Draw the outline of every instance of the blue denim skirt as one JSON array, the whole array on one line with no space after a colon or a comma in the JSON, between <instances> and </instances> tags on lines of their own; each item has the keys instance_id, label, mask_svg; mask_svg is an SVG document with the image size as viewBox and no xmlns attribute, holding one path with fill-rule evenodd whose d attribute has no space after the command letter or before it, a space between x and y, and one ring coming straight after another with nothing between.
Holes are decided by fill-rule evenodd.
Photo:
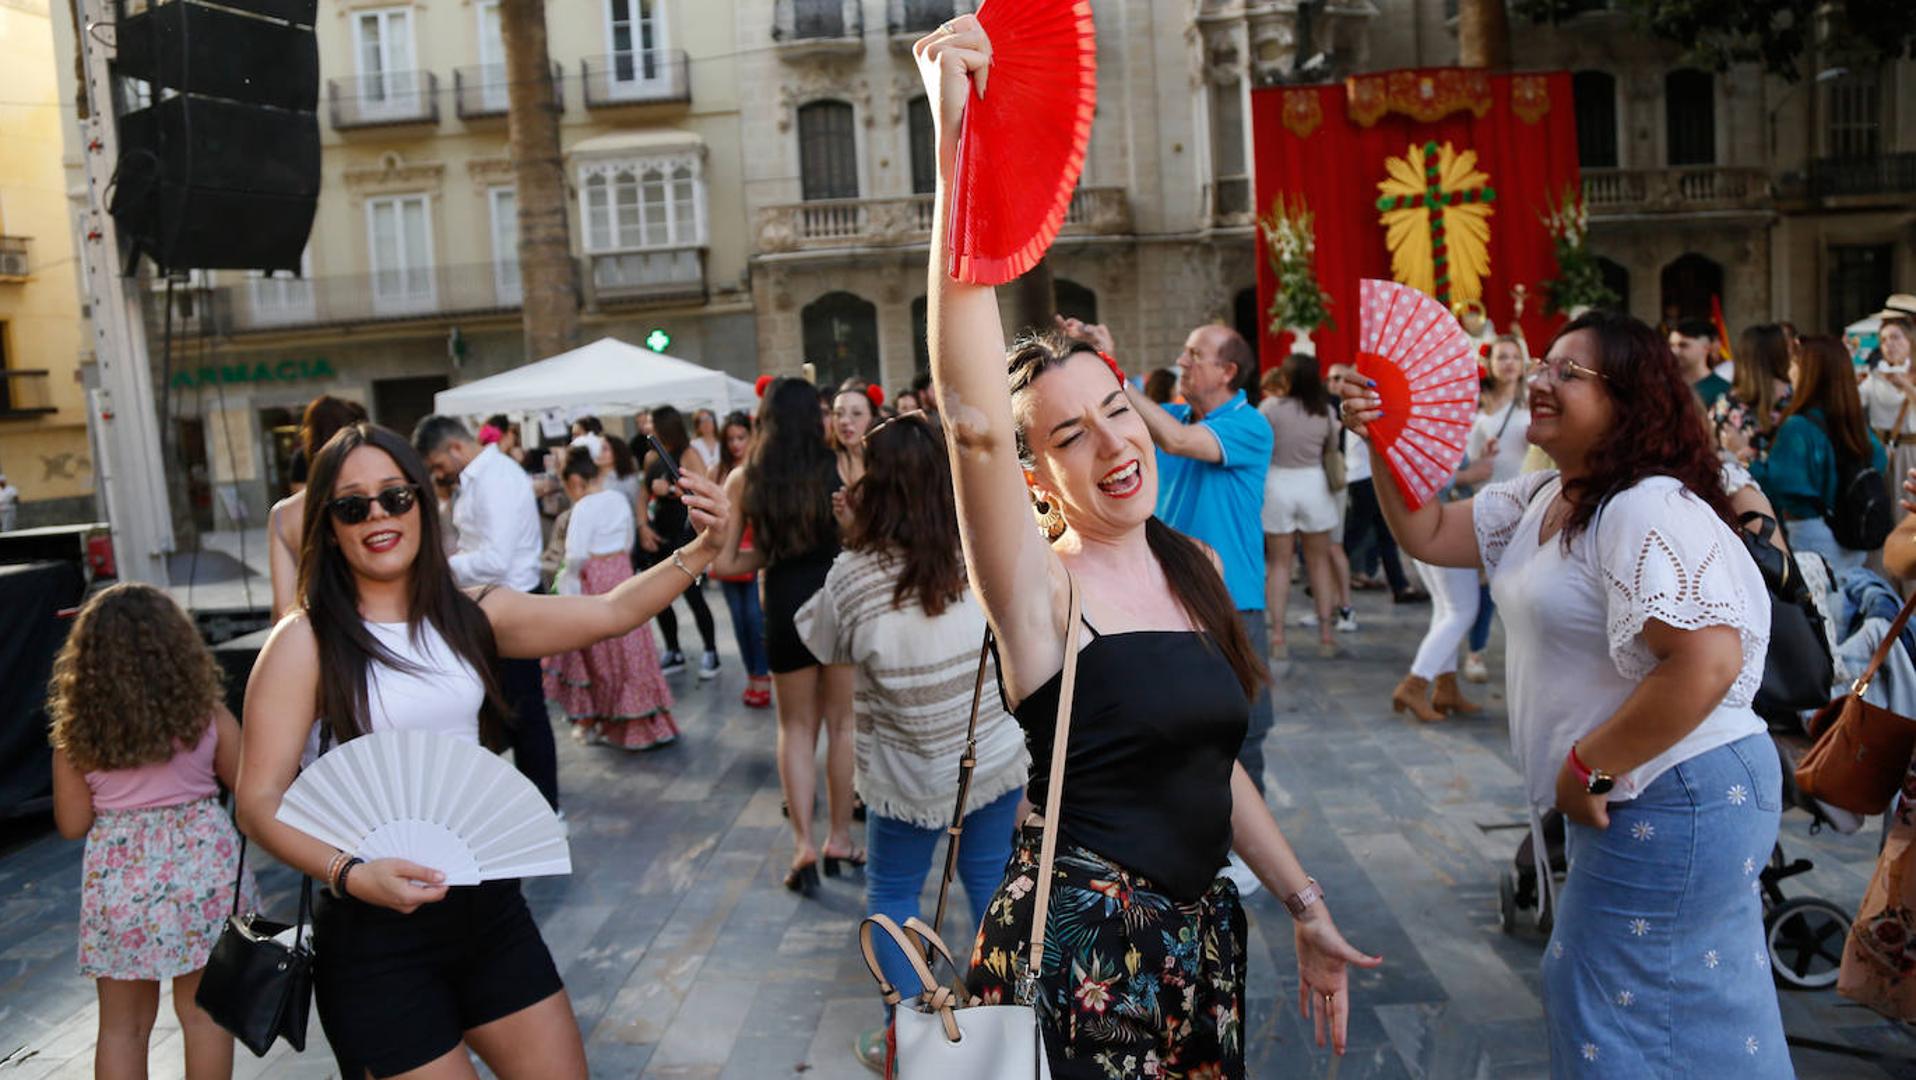
<instances>
[{"instance_id":1,"label":"blue denim skirt","mask_svg":"<svg viewBox=\"0 0 1916 1080\"><path fill-rule=\"evenodd\" d=\"M1757 734L1696 756L1663 773L1636 800L1611 803L1607 830L1569 823L1567 841L1569 872L1542 965L1552 1077L1728 1077L1750 1080L1793 1077L1765 944L1758 876L1776 842L1782 790L1778 757L1767 735Z\"/></svg>"}]
</instances>

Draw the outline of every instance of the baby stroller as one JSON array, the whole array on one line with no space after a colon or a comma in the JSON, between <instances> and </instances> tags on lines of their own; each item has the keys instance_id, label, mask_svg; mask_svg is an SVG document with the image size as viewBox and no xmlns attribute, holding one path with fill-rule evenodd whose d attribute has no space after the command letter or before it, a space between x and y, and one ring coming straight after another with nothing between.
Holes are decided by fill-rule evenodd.
<instances>
[{"instance_id":1,"label":"baby stroller","mask_svg":"<svg viewBox=\"0 0 1916 1080\"><path fill-rule=\"evenodd\" d=\"M1767 950L1774 979L1780 987L1798 990L1827 989L1835 984L1851 920L1847 910L1819 896L1786 896L1780 883L1814 868L1808 858L1788 859L1779 836L1768 863L1759 872ZM1546 937L1554 924L1547 895L1539 886L1532 839L1526 835L1509 865L1502 870L1499 882L1499 919L1502 932L1515 935L1527 922ZM1800 794L1793 780L1794 758L1809 747L1805 738L1799 747L1789 747L1772 731L1783 768L1784 809L1801 809L1811 816L1810 833L1814 834L1831 823L1818 804ZM1556 885L1561 887L1566 871L1564 852L1565 826L1563 815L1553 810L1544 815L1543 829L1548 865Z\"/></svg>"},{"instance_id":2,"label":"baby stroller","mask_svg":"<svg viewBox=\"0 0 1916 1080\"><path fill-rule=\"evenodd\" d=\"M1810 686L1780 691L1768 674L1754 706L1766 722L1781 765L1783 807L1808 812L1812 836L1833 823L1820 805L1800 792L1794 781L1795 763L1811 746L1797 711L1828 700L1827 688L1833 680L1833 626L1825 600L1831 585L1828 566L1818 555L1799 555L1786 564L1768 540L1775 523L1765 518L1745 525L1768 526L1753 533L1751 552L1771 589L1773 613L1772 640L1800 656L1820 652L1826 666L1809 679ZM1759 873L1766 943L1774 980L1781 987L1798 990L1826 989L1835 985L1852 918L1845 909L1819 896L1785 896L1780 883L1814 868L1809 858L1788 859L1780 835L1768 862ZM1553 924L1547 892L1538 886L1533 841L1527 834L1499 882L1500 927L1507 935L1518 932L1521 913L1535 911L1534 927L1547 936ZM1542 828L1549 871L1559 885L1566 874L1564 817L1554 810L1545 815ZM1786 616L1799 620L1793 628L1781 626ZM1779 604L1797 608L1797 613L1775 611ZM1800 683L1801 665L1793 665Z\"/></svg>"}]
</instances>

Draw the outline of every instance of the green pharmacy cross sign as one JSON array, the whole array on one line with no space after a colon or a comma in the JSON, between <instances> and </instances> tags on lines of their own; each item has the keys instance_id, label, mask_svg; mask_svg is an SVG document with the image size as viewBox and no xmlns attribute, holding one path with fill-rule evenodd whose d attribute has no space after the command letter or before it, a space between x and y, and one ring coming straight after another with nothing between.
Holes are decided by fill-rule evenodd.
<instances>
[{"instance_id":1,"label":"green pharmacy cross sign","mask_svg":"<svg viewBox=\"0 0 1916 1080\"><path fill-rule=\"evenodd\" d=\"M670 346L672 342L671 336L661 328L653 328L643 340L644 345L653 352L663 354Z\"/></svg>"}]
</instances>

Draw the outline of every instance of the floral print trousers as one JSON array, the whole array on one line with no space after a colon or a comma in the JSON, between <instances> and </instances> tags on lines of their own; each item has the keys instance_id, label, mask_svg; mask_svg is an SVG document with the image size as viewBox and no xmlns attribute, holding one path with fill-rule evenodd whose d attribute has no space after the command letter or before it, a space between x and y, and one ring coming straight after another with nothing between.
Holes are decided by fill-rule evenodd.
<instances>
[{"instance_id":1,"label":"floral print trousers","mask_svg":"<svg viewBox=\"0 0 1916 1080\"><path fill-rule=\"evenodd\" d=\"M1244 1076L1243 1014L1246 920L1235 887L1222 877L1197 901L1181 905L1141 877L1082 847L1059 845L1036 1002L1050 1067L1055 1080L1109 1080L1139 1076L1159 1080L1221 1080ZM988 905L972 959L968 988L988 1005L1016 1000L1016 960L1027 951L1034 906L1041 829L1020 828L1004 880Z\"/></svg>"},{"instance_id":2,"label":"floral print trousers","mask_svg":"<svg viewBox=\"0 0 1916 1080\"><path fill-rule=\"evenodd\" d=\"M1569 823L1567 837L1569 872L1558 896L1559 910L1542 964L1552 1077L1684 1077L1768 1080L1793 1076L1765 942L1758 879L1777 837L1781 794L1780 765L1768 735L1756 734L1685 760L1657 778L1634 800L1610 803L1607 830Z\"/></svg>"}]
</instances>

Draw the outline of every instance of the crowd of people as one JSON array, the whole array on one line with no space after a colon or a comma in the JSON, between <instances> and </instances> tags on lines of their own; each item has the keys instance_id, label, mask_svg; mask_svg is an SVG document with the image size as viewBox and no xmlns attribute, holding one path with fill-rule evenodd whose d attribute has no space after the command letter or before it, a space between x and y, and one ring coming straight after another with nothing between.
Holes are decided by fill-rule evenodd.
<instances>
[{"instance_id":1,"label":"crowd of people","mask_svg":"<svg viewBox=\"0 0 1916 1080\"><path fill-rule=\"evenodd\" d=\"M1388 589L1397 604L1429 603L1427 629L1386 706L1426 724L1481 713L1459 683L1488 681L1491 631L1500 619L1511 741L1539 850L1545 813L1567 817L1567 876L1541 875L1555 918L1542 963L1553 1074L1683 1075L1726 1060L1752 1079L1791 1076L1754 883L1777 837L1782 778L1754 699L1767 662L1769 591L1742 538L1750 510L1781 522L1775 543L1839 581L1845 573L1916 574L1916 514L1876 526L1916 485L1912 297L1892 297L1872 357L1780 322L1749 327L1726 364L1712 323L1681 322L1662 333L1622 313L1580 313L1534 355L1518 333L1489 340L1465 461L1440 497L1414 507L1368 440L1384 404L1352 365L1300 354L1260 365L1250 344L1223 324L1194 327L1170 368L1141 364L1105 326L1068 319L1006 337L994 291L947 275L948 199L939 196L929 256L930 372L906 390L763 379L755 414L656 407L632 418L578 416L564 439L530 441L514 418L427 417L407 438L375 426L355 403L322 396L304 412L302 487L272 509L273 632L251 674L241 726L222 704L216 668L188 619L157 589L119 584L88 600L59 659L51 697L58 827L86 838L79 967L100 986L100 1075L141 1075L161 981L172 979L190 1076L230 1074L232 1042L194 1003L193 991L226 912L256 895L241 852L251 842L321 885L314 921L317 1011L344 1076L470 1076L469 1049L501 1077L584 1077L586 1054L562 979L515 881L451 887L437 868L340 852L275 817L301 766L360 734L421 729L503 751L562 815L553 712L582 744L654 752L682 741L673 688L723 671L707 579L723 595L744 676L742 707L775 710L777 768L793 841L782 884L809 899L828 877L862 874L867 910L901 923L915 916L941 835L963 826L957 873L970 899L968 999L1034 1005L1054 1077L1244 1076L1248 894L1267 888L1293 918L1298 1003L1322 1045L1345 1049L1353 969L1384 963L1347 941L1286 830L1267 802L1264 754L1293 626L1315 632L1319 658L1337 658L1358 626L1352 590ZM949 183L963 98L991 56L981 26L967 15L915 45L934 105L939 190ZM912 986L913 958L881 942L878 959L889 985ZM886 1025L876 1022L853 1048L875 1070L886 1066ZM682 602L699 637L694 665L673 608ZM971 771L960 822L951 821L961 756ZM1046 937L1039 970L1020 967L1035 929Z\"/></svg>"}]
</instances>

